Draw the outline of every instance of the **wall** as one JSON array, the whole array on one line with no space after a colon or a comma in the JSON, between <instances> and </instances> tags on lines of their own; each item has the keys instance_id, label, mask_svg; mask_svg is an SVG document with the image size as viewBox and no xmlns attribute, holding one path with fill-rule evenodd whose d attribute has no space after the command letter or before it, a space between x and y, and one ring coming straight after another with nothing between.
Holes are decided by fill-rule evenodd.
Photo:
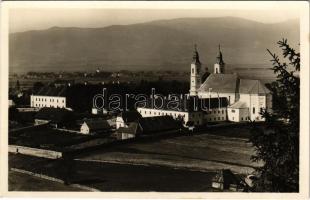
<instances>
[{"instance_id":1,"label":"wall","mask_svg":"<svg viewBox=\"0 0 310 200\"><path fill-rule=\"evenodd\" d=\"M207 122L224 121L228 120L227 119L227 108L225 107L226 108L221 108L211 109L210 111L206 111L206 113L205 118Z\"/></svg>"},{"instance_id":2,"label":"wall","mask_svg":"<svg viewBox=\"0 0 310 200\"><path fill-rule=\"evenodd\" d=\"M229 108L227 108L227 112L228 118L229 121L238 122L239 122L239 109Z\"/></svg>"},{"instance_id":3,"label":"wall","mask_svg":"<svg viewBox=\"0 0 310 200\"><path fill-rule=\"evenodd\" d=\"M227 108L228 118L229 121L238 122L244 122L249 120L249 109L247 108Z\"/></svg>"},{"instance_id":4,"label":"wall","mask_svg":"<svg viewBox=\"0 0 310 200\"><path fill-rule=\"evenodd\" d=\"M46 158L53 159L61 158L62 156L62 152L60 152L49 150L34 148L27 147L23 146L13 145L9 145L9 152L12 153L18 153L26 155L29 155L38 157L42 157Z\"/></svg>"},{"instance_id":5,"label":"wall","mask_svg":"<svg viewBox=\"0 0 310 200\"><path fill-rule=\"evenodd\" d=\"M212 89L210 93L210 95L208 91L199 92L198 94L199 98L211 98L209 97L214 98L223 97L227 98L229 105L233 104L233 102L234 104L236 100L236 96L235 93L222 93L212 92Z\"/></svg>"},{"instance_id":6,"label":"wall","mask_svg":"<svg viewBox=\"0 0 310 200\"><path fill-rule=\"evenodd\" d=\"M137 110L142 116L143 117L147 117L162 116L166 115L171 116L175 119L176 119L180 116L181 117L183 117L184 123L185 124L189 121L193 121L195 125L202 125L203 123L204 116L203 112L187 112L168 110L163 110L147 108L137 108Z\"/></svg>"},{"instance_id":7,"label":"wall","mask_svg":"<svg viewBox=\"0 0 310 200\"><path fill-rule=\"evenodd\" d=\"M30 103L31 107L53 107L57 108L57 107L61 108L65 108L66 106L66 97L61 97L49 96L45 96L31 95L30 98Z\"/></svg>"},{"instance_id":8,"label":"wall","mask_svg":"<svg viewBox=\"0 0 310 200\"><path fill-rule=\"evenodd\" d=\"M240 101L244 102L248 105L249 109L249 115L251 120L254 121L264 121L260 114L260 109L262 108L266 108L266 97L265 95L251 94L240 94Z\"/></svg>"}]
</instances>

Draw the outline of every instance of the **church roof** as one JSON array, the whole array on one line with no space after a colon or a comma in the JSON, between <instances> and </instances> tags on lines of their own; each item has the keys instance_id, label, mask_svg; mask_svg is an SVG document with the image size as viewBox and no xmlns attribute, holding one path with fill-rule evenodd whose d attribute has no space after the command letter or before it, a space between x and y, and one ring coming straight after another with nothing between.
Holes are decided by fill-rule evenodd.
<instances>
[{"instance_id":1,"label":"church roof","mask_svg":"<svg viewBox=\"0 0 310 200\"><path fill-rule=\"evenodd\" d=\"M247 104L246 103L241 101L237 101L237 102L233 104L230 106L229 107L229 108L238 109L244 108L248 108Z\"/></svg>"},{"instance_id":2,"label":"church roof","mask_svg":"<svg viewBox=\"0 0 310 200\"><path fill-rule=\"evenodd\" d=\"M235 93L236 91L238 78L236 74L210 74L209 76L199 89L200 92L209 92L209 88L213 88L211 90L211 92L228 93Z\"/></svg>"},{"instance_id":3,"label":"church roof","mask_svg":"<svg viewBox=\"0 0 310 200\"><path fill-rule=\"evenodd\" d=\"M239 79L237 75L235 74L210 74L209 76L199 89L199 92L209 92L209 87L213 89L210 89L211 92L226 93L231 93L252 94L267 94L271 92L263 85L263 83L259 80L243 79Z\"/></svg>"},{"instance_id":4,"label":"church roof","mask_svg":"<svg viewBox=\"0 0 310 200\"><path fill-rule=\"evenodd\" d=\"M271 92L260 82L262 81L256 80L246 79L242 79L240 80L239 93L252 94L267 94Z\"/></svg>"}]
</instances>

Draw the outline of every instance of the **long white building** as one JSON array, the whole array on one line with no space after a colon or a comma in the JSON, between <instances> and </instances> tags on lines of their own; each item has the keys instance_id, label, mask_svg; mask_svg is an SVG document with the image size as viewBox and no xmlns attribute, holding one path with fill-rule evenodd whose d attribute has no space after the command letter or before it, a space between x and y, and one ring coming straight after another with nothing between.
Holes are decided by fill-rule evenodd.
<instances>
[{"instance_id":1,"label":"long white building","mask_svg":"<svg viewBox=\"0 0 310 200\"><path fill-rule=\"evenodd\" d=\"M41 88L37 93L31 95L30 98L30 105L31 107L40 108L47 107L62 108L66 108L67 106L66 97L65 92L66 94L66 87L60 87L50 86L49 86Z\"/></svg>"}]
</instances>

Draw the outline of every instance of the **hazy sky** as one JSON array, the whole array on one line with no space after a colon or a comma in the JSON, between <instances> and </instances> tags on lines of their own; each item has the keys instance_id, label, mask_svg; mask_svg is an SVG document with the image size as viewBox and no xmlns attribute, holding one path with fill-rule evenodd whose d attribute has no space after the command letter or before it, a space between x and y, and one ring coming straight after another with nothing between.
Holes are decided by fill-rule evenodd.
<instances>
[{"instance_id":1,"label":"hazy sky","mask_svg":"<svg viewBox=\"0 0 310 200\"><path fill-rule=\"evenodd\" d=\"M265 23L274 23L284 21L286 20L299 18L299 14L293 11L287 10L285 12L274 10L197 10L160 10L124 9L120 10L112 9L12 9L9 13L9 28L10 32L18 32L30 30L46 29L54 26L67 27L103 27L116 24L121 25L145 22L154 20L179 18L188 17L220 17L229 16L240 17Z\"/></svg>"}]
</instances>

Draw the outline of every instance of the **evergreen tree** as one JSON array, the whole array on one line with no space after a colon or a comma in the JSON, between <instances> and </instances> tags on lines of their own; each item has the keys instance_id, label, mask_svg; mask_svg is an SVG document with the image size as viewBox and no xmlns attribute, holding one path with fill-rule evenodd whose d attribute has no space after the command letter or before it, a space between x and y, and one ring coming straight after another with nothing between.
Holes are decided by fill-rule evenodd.
<instances>
[{"instance_id":1,"label":"evergreen tree","mask_svg":"<svg viewBox=\"0 0 310 200\"><path fill-rule=\"evenodd\" d=\"M273 112L269 114L266 110L262 110L261 113L266 121L265 126L261 127L254 125L252 130L253 134L250 140L253 144L256 150L256 155L252 157L252 160L257 161L263 161L264 165L256 169L260 176L260 177L256 184L256 191L275 192L298 192L299 188L299 111L300 89L300 80L299 76L300 66L300 53L298 53L292 48L288 44L286 39L278 42L279 47L283 50L283 60L288 59L288 63L281 61L278 56L272 53L267 49L271 56L272 56L273 70L277 75L277 80L270 85L274 100L282 106L273 107Z\"/></svg>"}]
</instances>

